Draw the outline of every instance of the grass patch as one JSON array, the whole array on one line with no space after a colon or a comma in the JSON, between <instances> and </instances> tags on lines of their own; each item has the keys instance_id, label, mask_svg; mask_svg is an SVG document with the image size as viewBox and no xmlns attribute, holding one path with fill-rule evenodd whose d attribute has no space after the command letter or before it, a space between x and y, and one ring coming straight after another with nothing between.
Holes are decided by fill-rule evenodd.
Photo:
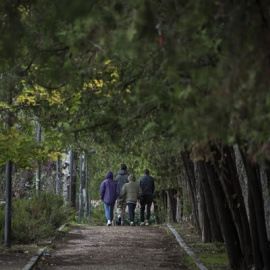
<instances>
[{"instance_id":1,"label":"grass patch","mask_svg":"<svg viewBox=\"0 0 270 270\"><path fill-rule=\"evenodd\" d=\"M193 226L189 222L184 222L181 224L174 224L174 227L184 241L195 254L198 259L202 262L207 269L212 270L229 270L230 268L225 246L225 244L216 242L214 243L202 243L200 237ZM193 260L191 257L189 260Z\"/></svg>"}]
</instances>

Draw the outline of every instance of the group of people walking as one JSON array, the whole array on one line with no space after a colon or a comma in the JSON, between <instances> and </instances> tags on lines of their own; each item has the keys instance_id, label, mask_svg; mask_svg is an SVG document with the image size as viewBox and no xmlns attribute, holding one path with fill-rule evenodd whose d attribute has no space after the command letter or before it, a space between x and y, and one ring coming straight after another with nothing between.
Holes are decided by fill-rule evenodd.
<instances>
[{"instance_id":1,"label":"group of people walking","mask_svg":"<svg viewBox=\"0 0 270 270\"><path fill-rule=\"evenodd\" d=\"M140 225L149 225L149 223L151 212L151 207L153 200L153 196L155 188L154 180L150 173L148 169L144 169L144 176L140 177L139 182L140 183L136 182L135 175L127 173L127 168L126 164L121 164L121 168L117 173L114 180L113 177L113 173L109 170L106 175L106 179L101 183L100 188L100 197L104 203L106 220L107 220L107 226L111 226L114 219L114 209L116 203L117 224L124 226L125 224L125 214L126 208L128 205L129 220L131 226L135 225L134 221L135 217L135 209L138 201L140 204ZM146 211L146 220L145 217L145 209Z\"/></svg>"}]
</instances>

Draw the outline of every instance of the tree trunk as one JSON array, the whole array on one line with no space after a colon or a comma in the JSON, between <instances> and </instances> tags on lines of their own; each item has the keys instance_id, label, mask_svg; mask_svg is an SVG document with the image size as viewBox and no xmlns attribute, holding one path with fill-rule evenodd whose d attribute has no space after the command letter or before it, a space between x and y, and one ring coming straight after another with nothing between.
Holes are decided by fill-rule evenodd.
<instances>
[{"instance_id":1,"label":"tree trunk","mask_svg":"<svg viewBox=\"0 0 270 270\"><path fill-rule=\"evenodd\" d=\"M12 184L12 162L10 161L8 161L6 165L6 188L5 207L5 222L4 241L4 245L7 247L11 247L11 218L12 206L11 202Z\"/></svg>"},{"instance_id":2,"label":"tree trunk","mask_svg":"<svg viewBox=\"0 0 270 270\"><path fill-rule=\"evenodd\" d=\"M62 182L62 195L65 202L68 202L69 200L69 191L70 175L70 171L69 167L70 163L70 153L62 162L62 178L61 176Z\"/></svg>"},{"instance_id":3,"label":"tree trunk","mask_svg":"<svg viewBox=\"0 0 270 270\"><path fill-rule=\"evenodd\" d=\"M242 150L241 154L247 173L248 184L249 192L249 197L250 219L251 233L253 248L253 252L255 267L257 269L270 269L270 250L267 237L266 224L265 220L263 199L262 192L260 176L260 172L258 164L254 163L246 157L246 156Z\"/></svg>"},{"instance_id":4,"label":"tree trunk","mask_svg":"<svg viewBox=\"0 0 270 270\"><path fill-rule=\"evenodd\" d=\"M181 195L180 190L179 188L175 196L176 200L176 222L181 222L182 218L182 193Z\"/></svg>"},{"instance_id":5,"label":"tree trunk","mask_svg":"<svg viewBox=\"0 0 270 270\"><path fill-rule=\"evenodd\" d=\"M241 260L243 257L241 250L237 232L232 218L231 213L227 205L225 195L222 188L221 184L213 166L210 162L206 162L206 169L209 181L218 215L225 242L231 269L241 269Z\"/></svg>"},{"instance_id":6,"label":"tree trunk","mask_svg":"<svg viewBox=\"0 0 270 270\"><path fill-rule=\"evenodd\" d=\"M181 152L183 160L184 167L186 171L187 175L187 180L191 196L192 212L194 218L195 226L200 235L201 234L201 230L199 221L198 208L198 202L196 196L196 188L194 172L194 166L192 162L189 157L189 152L185 151L187 152Z\"/></svg>"},{"instance_id":7,"label":"tree trunk","mask_svg":"<svg viewBox=\"0 0 270 270\"><path fill-rule=\"evenodd\" d=\"M236 165L234 157L234 152L233 148L226 146L222 148L223 156L220 152L220 158L224 162L219 163L221 167L220 174L220 180L231 212L238 235L241 247L242 253L244 257L243 264L244 269L247 269L249 265L253 264L252 252L252 248L249 225L246 210L239 180L237 172Z\"/></svg>"},{"instance_id":8,"label":"tree trunk","mask_svg":"<svg viewBox=\"0 0 270 270\"><path fill-rule=\"evenodd\" d=\"M262 191L264 206L265 217L267 234L268 240L270 243L270 180L269 176L270 176L268 168L267 168L264 166L261 170L261 175Z\"/></svg>"},{"instance_id":9,"label":"tree trunk","mask_svg":"<svg viewBox=\"0 0 270 270\"><path fill-rule=\"evenodd\" d=\"M205 196L204 195L202 185L199 190L200 190L200 194L198 202L199 202L199 214L200 220L201 226L200 224L201 230L201 238L203 243L207 243L211 242L211 229L210 222L207 211L206 204Z\"/></svg>"},{"instance_id":10,"label":"tree trunk","mask_svg":"<svg viewBox=\"0 0 270 270\"><path fill-rule=\"evenodd\" d=\"M202 185L202 190L204 195L207 213L208 214L211 231L211 238L209 242L224 242L219 221L217 215L215 208L213 196L209 183L205 166L205 162L203 161L198 161L197 164L199 175Z\"/></svg>"},{"instance_id":11,"label":"tree trunk","mask_svg":"<svg viewBox=\"0 0 270 270\"><path fill-rule=\"evenodd\" d=\"M177 192L173 189L169 189L168 192L169 198L170 210L171 214L170 212L171 220L174 222L176 222L176 208L177 210L176 200L175 196Z\"/></svg>"}]
</instances>

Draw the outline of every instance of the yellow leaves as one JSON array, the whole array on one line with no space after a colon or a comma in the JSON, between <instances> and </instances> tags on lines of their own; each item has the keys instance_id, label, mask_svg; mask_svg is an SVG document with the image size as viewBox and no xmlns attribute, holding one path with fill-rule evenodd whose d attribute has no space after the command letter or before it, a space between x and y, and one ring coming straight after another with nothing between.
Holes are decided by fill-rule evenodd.
<instances>
[{"instance_id":1,"label":"yellow leaves","mask_svg":"<svg viewBox=\"0 0 270 270\"><path fill-rule=\"evenodd\" d=\"M36 104L36 98L30 90L25 90L22 94L18 96L14 104L16 105L21 104L31 105L35 106Z\"/></svg>"},{"instance_id":2,"label":"yellow leaves","mask_svg":"<svg viewBox=\"0 0 270 270\"><path fill-rule=\"evenodd\" d=\"M22 82L24 89L22 92L17 98L14 103L14 105L24 104L27 105L36 106L38 101L40 100L44 100L48 101L49 105L51 106L55 104L63 104L64 102L64 98L62 97L63 89L53 90L49 92L43 87L39 85L35 85L31 88L29 88L28 84L27 86L24 80L20 81Z\"/></svg>"},{"instance_id":3,"label":"yellow leaves","mask_svg":"<svg viewBox=\"0 0 270 270\"><path fill-rule=\"evenodd\" d=\"M50 105L57 104L62 104L64 101L63 97L62 99L60 92L59 94L59 91L53 90L50 95L51 96L47 97L47 99Z\"/></svg>"},{"instance_id":4,"label":"yellow leaves","mask_svg":"<svg viewBox=\"0 0 270 270\"><path fill-rule=\"evenodd\" d=\"M48 154L48 158L53 161L57 161L58 157L62 155L60 152L55 152L57 151L49 153Z\"/></svg>"},{"instance_id":5,"label":"yellow leaves","mask_svg":"<svg viewBox=\"0 0 270 270\"><path fill-rule=\"evenodd\" d=\"M5 134L1 133L0 136L0 142L3 143L8 143L10 140L11 139L17 138L19 135L18 130L17 132L16 127L13 127L9 129L9 133Z\"/></svg>"},{"instance_id":6,"label":"yellow leaves","mask_svg":"<svg viewBox=\"0 0 270 270\"><path fill-rule=\"evenodd\" d=\"M100 94L102 93L101 88L105 86L105 85L104 81L100 79L101 80L94 79L87 83L84 83L83 90L85 90L89 88L92 90L95 90L95 94Z\"/></svg>"},{"instance_id":7,"label":"yellow leaves","mask_svg":"<svg viewBox=\"0 0 270 270\"><path fill-rule=\"evenodd\" d=\"M119 76L120 77L116 66L111 66L112 61L109 59L104 62L105 66L105 71L96 71L99 76L103 74L104 74L104 78L108 78L106 79L93 79L88 82L84 83L83 87L83 91L89 89L94 92L95 95L103 95L103 97L110 98L112 97L111 90L108 93L108 89L111 89L111 85L115 84L120 81L119 80Z\"/></svg>"},{"instance_id":8,"label":"yellow leaves","mask_svg":"<svg viewBox=\"0 0 270 270\"><path fill-rule=\"evenodd\" d=\"M101 88L105 85L104 84L103 80L100 80L94 79L94 83L96 87Z\"/></svg>"},{"instance_id":9,"label":"yellow leaves","mask_svg":"<svg viewBox=\"0 0 270 270\"><path fill-rule=\"evenodd\" d=\"M114 78L119 79L119 74L117 73L117 69L114 69L113 73L111 73L111 77L116 77Z\"/></svg>"},{"instance_id":10,"label":"yellow leaves","mask_svg":"<svg viewBox=\"0 0 270 270\"><path fill-rule=\"evenodd\" d=\"M0 102L0 108L6 109L10 109L10 107L7 103L3 102Z\"/></svg>"}]
</instances>

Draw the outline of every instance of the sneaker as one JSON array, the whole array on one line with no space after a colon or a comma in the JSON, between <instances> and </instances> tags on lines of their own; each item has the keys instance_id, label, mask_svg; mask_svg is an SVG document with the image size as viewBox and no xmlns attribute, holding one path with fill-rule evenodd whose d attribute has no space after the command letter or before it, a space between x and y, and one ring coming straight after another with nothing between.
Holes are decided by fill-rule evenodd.
<instances>
[{"instance_id":1,"label":"sneaker","mask_svg":"<svg viewBox=\"0 0 270 270\"><path fill-rule=\"evenodd\" d=\"M112 224L110 220L108 220L107 225L107 226L111 226Z\"/></svg>"},{"instance_id":2,"label":"sneaker","mask_svg":"<svg viewBox=\"0 0 270 270\"><path fill-rule=\"evenodd\" d=\"M134 222L130 222L130 226L134 226Z\"/></svg>"},{"instance_id":3,"label":"sneaker","mask_svg":"<svg viewBox=\"0 0 270 270\"><path fill-rule=\"evenodd\" d=\"M149 226L149 220L146 220L145 225L148 226Z\"/></svg>"},{"instance_id":4,"label":"sneaker","mask_svg":"<svg viewBox=\"0 0 270 270\"><path fill-rule=\"evenodd\" d=\"M142 223L141 221L140 226L144 226L145 225L143 221Z\"/></svg>"}]
</instances>

